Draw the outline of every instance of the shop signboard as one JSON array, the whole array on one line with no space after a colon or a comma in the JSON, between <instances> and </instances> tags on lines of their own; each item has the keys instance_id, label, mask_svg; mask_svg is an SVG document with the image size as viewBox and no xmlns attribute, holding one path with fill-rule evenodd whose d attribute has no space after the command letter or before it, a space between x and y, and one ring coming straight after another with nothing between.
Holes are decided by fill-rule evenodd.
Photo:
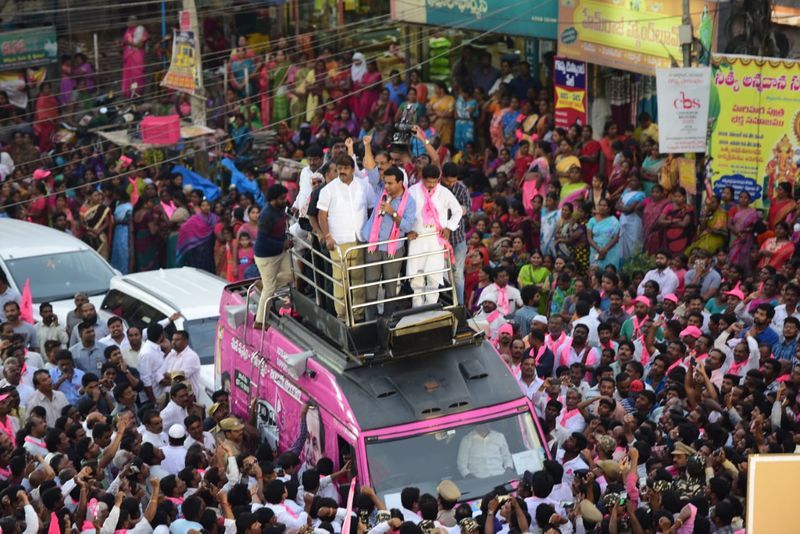
<instances>
[{"instance_id":1,"label":"shop signboard","mask_svg":"<svg viewBox=\"0 0 800 534\"><path fill-rule=\"evenodd\" d=\"M587 93L586 89L587 71L587 64L582 61L576 61L562 57L555 57L554 62L554 88L555 96L554 123L556 127L567 128L576 123L584 126L587 122Z\"/></svg>"},{"instance_id":2,"label":"shop signboard","mask_svg":"<svg viewBox=\"0 0 800 534\"><path fill-rule=\"evenodd\" d=\"M682 2L676 0L668 1L638 0L634 1L606 0L560 0L558 17L558 54L600 65L654 76L655 69L669 67L673 61L679 64L683 61L679 35L679 28L682 23ZM706 0L691 0L690 7L694 28L698 28L706 4L714 4ZM716 8L711 8L708 13L716 13Z\"/></svg>"},{"instance_id":3,"label":"shop signboard","mask_svg":"<svg viewBox=\"0 0 800 534\"><path fill-rule=\"evenodd\" d=\"M0 70L22 69L44 65L57 61L58 57L58 50L55 26L48 26L4 32L0 33Z\"/></svg>"},{"instance_id":4,"label":"shop signboard","mask_svg":"<svg viewBox=\"0 0 800 534\"><path fill-rule=\"evenodd\" d=\"M168 71L163 80L161 85L176 90L193 94L197 86L197 73L195 51L194 33L190 31L174 31L173 50L170 66Z\"/></svg>"},{"instance_id":5,"label":"shop signboard","mask_svg":"<svg viewBox=\"0 0 800 534\"><path fill-rule=\"evenodd\" d=\"M656 79L657 85L659 138L659 148L662 153L694 153L705 152L707 147L707 135L711 69L707 67L693 67L691 68L657 69Z\"/></svg>"},{"instance_id":6,"label":"shop signboard","mask_svg":"<svg viewBox=\"0 0 800 534\"><path fill-rule=\"evenodd\" d=\"M557 34L558 0L526 0L521 2L517 0L391 0L391 13L394 20L413 23L443 26L468 30L487 31L520 36L555 40Z\"/></svg>"},{"instance_id":7,"label":"shop signboard","mask_svg":"<svg viewBox=\"0 0 800 534\"><path fill-rule=\"evenodd\" d=\"M709 154L713 158L710 165L710 179L715 192L720 193L725 186L732 186L736 192L747 191L758 207L766 208L773 204L770 216L779 218L782 203L774 198L777 185L786 182L794 187L797 183L800 160L800 62L787 60L741 56L713 55L709 118L710 137Z\"/></svg>"}]
</instances>

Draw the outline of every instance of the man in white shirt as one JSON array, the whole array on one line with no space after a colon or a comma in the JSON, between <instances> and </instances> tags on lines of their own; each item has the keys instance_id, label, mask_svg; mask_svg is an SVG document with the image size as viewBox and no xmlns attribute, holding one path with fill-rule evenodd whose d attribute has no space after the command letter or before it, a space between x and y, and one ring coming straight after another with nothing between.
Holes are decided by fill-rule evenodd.
<instances>
[{"instance_id":1,"label":"man in white shirt","mask_svg":"<svg viewBox=\"0 0 800 534\"><path fill-rule=\"evenodd\" d=\"M0 387L11 386L15 387L20 398L20 405L24 406L27 405L28 400L35 392L34 388L26 383L22 382L21 366L19 360L14 357L8 357L3 364L3 380L0 381Z\"/></svg>"},{"instance_id":2,"label":"man in white shirt","mask_svg":"<svg viewBox=\"0 0 800 534\"><path fill-rule=\"evenodd\" d=\"M186 438L186 430L181 422L180 424L174 424L169 427L168 436L169 444L162 449L164 455L164 459L161 464L164 469L170 474L175 475L185 467L185 461L187 449L183 446Z\"/></svg>"},{"instance_id":3,"label":"man in white shirt","mask_svg":"<svg viewBox=\"0 0 800 534\"><path fill-rule=\"evenodd\" d=\"M122 319L116 316L113 316L107 320L107 327L109 334L106 336L100 339L100 342L107 346L115 345L122 349L128 348L130 346L124 329L124 325Z\"/></svg>"},{"instance_id":4,"label":"man in white shirt","mask_svg":"<svg viewBox=\"0 0 800 534\"><path fill-rule=\"evenodd\" d=\"M4 310L4 307L7 302L15 302L19 304L21 301L21 297L20 293L9 285L5 272L0 269L0 324L7 321Z\"/></svg>"},{"instance_id":5,"label":"man in white shirt","mask_svg":"<svg viewBox=\"0 0 800 534\"><path fill-rule=\"evenodd\" d=\"M354 180L354 164L351 158L343 154L336 161L339 177L329 183L321 190L317 206L319 210L318 219L324 241L334 263L333 268L335 307L337 315L341 320L347 316L342 302L344 298L343 273L340 262L346 259L346 266L350 267L363 264L364 253L362 248L349 254L348 250L358 245L357 239L366 219L368 206L372 205L372 189L367 180ZM365 273L363 267L349 271L349 285L359 285L364 283ZM349 300L354 304L364 303L364 288L354 290ZM361 308L353 311L355 320L363 320L365 310Z\"/></svg>"},{"instance_id":6,"label":"man in white shirt","mask_svg":"<svg viewBox=\"0 0 800 534\"><path fill-rule=\"evenodd\" d=\"M311 145L306 152L306 157L308 164L301 170L299 178L299 189L298 194L291 208L299 213L302 207L308 203L311 194L313 190L312 181L312 176L319 169L323 162L324 155L322 149L317 145Z\"/></svg>"},{"instance_id":7,"label":"man in white shirt","mask_svg":"<svg viewBox=\"0 0 800 534\"><path fill-rule=\"evenodd\" d=\"M142 332L141 329L135 326L130 326L127 331L126 336L129 345L125 348L122 348L122 355L127 365L138 369L139 354L141 350L143 342Z\"/></svg>"},{"instance_id":8,"label":"man in white shirt","mask_svg":"<svg viewBox=\"0 0 800 534\"><path fill-rule=\"evenodd\" d=\"M271 509L277 518L277 522L283 524L286 528L283 534L297 534L298 530L306 525L308 516L305 511L298 514L292 511L285 503L286 488L284 483L279 480L273 480L264 487L264 496L267 503L265 506ZM327 516L335 514L335 510L331 513L330 509L322 508L322 512L318 511L318 515Z\"/></svg>"},{"instance_id":9,"label":"man in white shirt","mask_svg":"<svg viewBox=\"0 0 800 534\"><path fill-rule=\"evenodd\" d=\"M163 423L163 427L170 428L176 424L182 425L184 420L188 415L187 408L189 404L189 399L188 386L184 383L174 383L170 390L170 395L171 399L167 405L160 413Z\"/></svg>"},{"instance_id":10,"label":"man in white shirt","mask_svg":"<svg viewBox=\"0 0 800 534\"><path fill-rule=\"evenodd\" d=\"M25 407L26 413L30 413L33 408L40 405L45 410L47 427L55 427L56 420L61 416L62 409L70 404L64 393L53 389L53 382L48 370L40 369L33 374L33 383L36 390L34 394L30 396Z\"/></svg>"},{"instance_id":11,"label":"man in white shirt","mask_svg":"<svg viewBox=\"0 0 800 534\"><path fill-rule=\"evenodd\" d=\"M518 308L523 307L523 302L520 291L514 286L508 285L509 277L508 271L504 268L500 267L495 272L494 282L485 288L481 293L481 298L490 299L497 303L497 309L504 317L514 314Z\"/></svg>"},{"instance_id":12,"label":"man in white shirt","mask_svg":"<svg viewBox=\"0 0 800 534\"><path fill-rule=\"evenodd\" d=\"M159 371L159 375L166 377L167 373L171 375L174 371L181 371L184 375L186 379L192 386L192 390L196 398L199 398L202 391L200 376L201 363L199 357L196 352L189 347L189 333L183 330L179 330L174 333L172 339L172 345L173 349L166 357L163 362Z\"/></svg>"},{"instance_id":13,"label":"man in white shirt","mask_svg":"<svg viewBox=\"0 0 800 534\"><path fill-rule=\"evenodd\" d=\"M798 303L800 300L800 287L793 283L789 283L784 286L782 304L775 307L775 312L772 321L771 326L779 335L783 341L783 328L785 319L790 316L794 317L800 320L800 309L798 309Z\"/></svg>"},{"instance_id":14,"label":"man in white shirt","mask_svg":"<svg viewBox=\"0 0 800 534\"><path fill-rule=\"evenodd\" d=\"M163 430L163 422L159 412L156 410L149 410L144 413L142 418L143 426L139 428L143 443L151 443L157 448L165 447L168 443L168 438L166 434Z\"/></svg>"},{"instance_id":15,"label":"man in white shirt","mask_svg":"<svg viewBox=\"0 0 800 534\"><path fill-rule=\"evenodd\" d=\"M677 276L669 266L669 253L665 251L659 251L656 255L656 268L647 272L644 278L640 283L637 289L637 295L643 295L646 282L652 280L658 283L659 287L659 293L657 298L659 302L663 300L664 296L675 293L679 285L679 281Z\"/></svg>"},{"instance_id":16,"label":"man in white shirt","mask_svg":"<svg viewBox=\"0 0 800 534\"><path fill-rule=\"evenodd\" d=\"M163 327L159 324L151 324L147 330L147 340L143 344L139 354L139 361L138 368L145 390L147 396L151 402L155 403L157 398L162 394L164 388L161 383L166 378L159 372L164 361L164 352L162 351L161 344L164 339L164 332Z\"/></svg>"},{"instance_id":17,"label":"man in white shirt","mask_svg":"<svg viewBox=\"0 0 800 534\"><path fill-rule=\"evenodd\" d=\"M187 449L195 443L199 443L203 448L213 453L216 451L216 443L215 439L211 433L203 430L203 424L202 420L199 416L192 414L187 417L184 422L188 436L184 445Z\"/></svg>"},{"instance_id":18,"label":"man in white shirt","mask_svg":"<svg viewBox=\"0 0 800 534\"><path fill-rule=\"evenodd\" d=\"M457 458L457 467L463 478L472 475L477 478L485 478L500 475L514 467L510 451L505 437L502 433L494 431L486 424L481 424L463 438L459 446Z\"/></svg>"},{"instance_id":19,"label":"man in white shirt","mask_svg":"<svg viewBox=\"0 0 800 534\"><path fill-rule=\"evenodd\" d=\"M452 247L449 242L451 232L457 230L463 214L461 206L452 192L440 184L440 168L434 165L428 165L423 168L421 181L411 187L408 192L414 199L417 212L412 231L407 234L409 240L407 266L407 275L418 275L411 279L410 284L415 294L412 302L415 307L436 303L439 299L439 295L436 291L444 282L444 268L454 260ZM446 257L451 259L450 263L445 262ZM521 297L517 297L521 306Z\"/></svg>"},{"instance_id":20,"label":"man in white shirt","mask_svg":"<svg viewBox=\"0 0 800 534\"><path fill-rule=\"evenodd\" d=\"M50 303L44 302L40 304L39 309L41 321L35 325L36 333L36 337L38 344L37 348L41 354L46 354L45 346L45 342L49 340L54 340L59 342L62 348L67 348L69 340L65 328L58 323L58 317L53 313L53 309Z\"/></svg>"}]
</instances>

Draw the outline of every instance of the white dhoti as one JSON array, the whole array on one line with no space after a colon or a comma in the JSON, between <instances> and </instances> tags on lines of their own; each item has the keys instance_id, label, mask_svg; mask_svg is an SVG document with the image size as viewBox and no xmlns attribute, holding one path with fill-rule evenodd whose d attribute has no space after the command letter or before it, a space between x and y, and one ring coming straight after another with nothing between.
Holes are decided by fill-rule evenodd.
<instances>
[{"instance_id":1,"label":"white dhoti","mask_svg":"<svg viewBox=\"0 0 800 534\"><path fill-rule=\"evenodd\" d=\"M414 293L413 302L413 307L436 303L439 298L439 293L435 292L444 282L445 255L444 247L435 234L430 236L421 237L411 240L408 244L407 276L415 276L409 280ZM436 227L425 227L424 233L436 232ZM417 254L433 253L420 257L413 257Z\"/></svg>"}]
</instances>

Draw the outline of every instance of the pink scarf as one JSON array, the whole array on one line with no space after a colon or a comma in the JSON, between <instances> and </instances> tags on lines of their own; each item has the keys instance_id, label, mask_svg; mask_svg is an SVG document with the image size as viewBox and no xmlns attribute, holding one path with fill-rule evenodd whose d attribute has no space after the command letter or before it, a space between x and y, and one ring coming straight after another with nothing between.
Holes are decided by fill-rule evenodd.
<instances>
[{"instance_id":1,"label":"pink scarf","mask_svg":"<svg viewBox=\"0 0 800 534\"><path fill-rule=\"evenodd\" d=\"M379 211L374 216L370 231L369 242L373 243L368 249L369 252L375 252L377 249L377 245L373 244L379 242L380 229L381 225L379 208L385 200L392 201L384 190L378 203L374 209ZM390 257L394 256L398 247L398 242L396 241L399 237L399 224L394 222L388 239L392 241L387 244L387 251ZM401 220L408 200L408 192L405 188L402 199L396 212Z\"/></svg>"},{"instance_id":2,"label":"pink scarf","mask_svg":"<svg viewBox=\"0 0 800 534\"><path fill-rule=\"evenodd\" d=\"M567 338L566 334L562 330L562 333L557 340L553 340L550 334L547 334L545 338L545 343L548 348L552 351L555 356L559 347L565 342Z\"/></svg>"},{"instance_id":3,"label":"pink scarf","mask_svg":"<svg viewBox=\"0 0 800 534\"><path fill-rule=\"evenodd\" d=\"M571 410L565 411L560 420L559 423L561 426L566 428L566 424L570 419L574 417L580 413L578 409L573 409Z\"/></svg>"},{"instance_id":4,"label":"pink scarf","mask_svg":"<svg viewBox=\"0 0 800 534\"><path fill-rule=\"evenodd\" d=\"M749 361L749 358L741 362L734 362L730 367L728 373L731 374L739 376L740 369L746 365Z\"/></svg>"},{"instance_id":5,"label":"pink scarf","mask_svg":"<svg viewBox=\"0 0 800 534\"><path fill-rule=\"evenodd\" d=\"M546 350L547 349L546 345L542 345L538 350L535 357L535 362L537 366L539 365L540 361Z\"/></svg>"},{"instance_id":6,"label":"pink scarf","mask_svg":"<svg viewBox=\"0 0 800 534\"><path fill-rule=\"evenodd\" d=\"M6 415L4 423L1 419L0 422L0 431L8 436L11 443L13 447L16 447L16 441L12 425L10 416Z\"/></svg>"},{"instance_id":7,"label":"pink scarf","mask_svg":"<svg viewBox=\"0 0 800 534\"><path fill-rule=\"evenodd\" d=\"M643 336L641 329L647 319L646 315L640 322L637 317L634 315L632 319L633 321L633 327L632 340Z\"/></svg>"},{"instance_id":8,"label":"pink scarf","mask_svg":"<svg viewBox=\"0 0 800 534\"><path fill-rule=\"evenodd\" d=\"M425 197L425 200L422 212L423 218L423 223L427 226L435 226L437 233L437 237L440 243L449 253L451 262L455 261L454 253L449 241L444 239L441 235L442 226L439 220L439 213L432 200L432 196L433 192L428 191L423 182L420 187Z\"/></svg>"},{"instance_id":9,"label":"pink scarf","mask_svg":"<svg viewBox=\"0 0 800 534\"><path fill-rule=\"evenodd\" d=\"M503 315L507 315L510 313L508 296L507 295L507 286L503 286L502 288L496 284L494 285L497 289L497 308Z\"/></svg>"},{"instance_id":10,"label":"pink scarf","mask_svg":"<svg viewBox=\"0 0 800 534\"><path fill-rule=\"evenodd\" d=\"M50 521L48 529L48 534L61 534L61 530L58 518L55 512L51 512L50 517Z\"/></svg>"}]
</instances>

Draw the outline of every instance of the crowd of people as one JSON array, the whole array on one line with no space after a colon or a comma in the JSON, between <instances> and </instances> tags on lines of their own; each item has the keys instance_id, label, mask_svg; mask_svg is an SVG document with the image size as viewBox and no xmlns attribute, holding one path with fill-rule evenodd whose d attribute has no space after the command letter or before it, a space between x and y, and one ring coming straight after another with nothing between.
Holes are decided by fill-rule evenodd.
<instances>
[{"instance_id":1,"label":"crowd of people","mask_svg":"<svg viewBox=\"0 0 800 534\"><path fill-rule=\"evenodd\" d=\"M0 100L0 120L10 135L0 140L0 215L50 226L85 240L123 273L190 264L232 280L262 277L257 325L264 321L264 299L293 280L291 250L313 261L327 255L334 284L302 288L339 317L347 317L347 306L408 294L409 300L355 308L353 321L371 321L407 306L437 303L448 285L507 364L536 410L551 457L540 471L521 476L514 497L492 489L471 509L448 480L432 495L406 487L400 509L389 510L369 487L361 487L350 532L388 533L623 532L733 533L743 531L748 455L755 453L793 453L800 442L800 368L796 367L800 323L797 242L799 209L792 181L776 182L771 197L757 204L748 192L725 188L697 199L680 186L678 159L659 153L657 125L646 112L627 122L608 120L597 132L589 125L555 126L548 73L533 74L525 61L494 62L489 54L464 51L447 82L430 83L420 69L382 71L364 54L277 43L276 53L264 62L241 37L232 53L226 101L210 119L228 140L211 154L245 177L236 187L227 172L209 178L222 192L212 201L162 158L178 151L121 151L92 137L55 139L55 121L90 89L86 58L64 59L60 94L43 84L34 118ZM273 451L258 439L252 409L246 422L230 415L229 392L217 391L207 407L197 403L199 365L186 332L165 339L163 325L124 328L124 316L101 323L83 294L63 326L44 302L35 326L20 319L20 296L0 277L0 358L0 499L2 532L136 532L272 534L340 533L347 514L336 484L347 479L347 468L326 459L303 471L299 450ZM133 20L125 36L123 93L147 86L143 57L147 31ZM273 146L256 150L252 134L270 126L276 129ZM188 114L187 99L167 96L164 113ZM300 175L278 172L279 157L300 161ZM398 122L409 109L415 127L405 140ZM344 276L350 286L374 282L345 296Z\"/></svg>"}]
</instances>

